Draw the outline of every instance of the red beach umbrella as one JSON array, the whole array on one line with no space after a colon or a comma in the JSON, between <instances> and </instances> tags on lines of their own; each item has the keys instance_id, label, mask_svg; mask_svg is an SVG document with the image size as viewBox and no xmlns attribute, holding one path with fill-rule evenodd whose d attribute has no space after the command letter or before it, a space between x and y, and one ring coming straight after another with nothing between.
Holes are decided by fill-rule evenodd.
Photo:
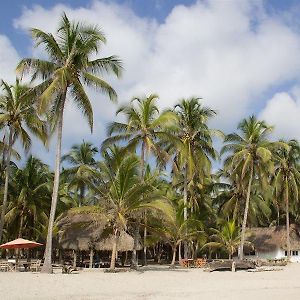
<instances>
[{"instance_id":1,"label":"red beach umbrella","mask_svg":"<svg viewBox=\"0 0 300 300\"><path fill-rule=\"evenodd\" d=\"M17 239L9 242L8 242L4 244L0 245L0 248L7 249L12 249L29 248L34 248L40 246L44 245L43 244L28 240L20 238Z\"/></svg>"}]
</instances>

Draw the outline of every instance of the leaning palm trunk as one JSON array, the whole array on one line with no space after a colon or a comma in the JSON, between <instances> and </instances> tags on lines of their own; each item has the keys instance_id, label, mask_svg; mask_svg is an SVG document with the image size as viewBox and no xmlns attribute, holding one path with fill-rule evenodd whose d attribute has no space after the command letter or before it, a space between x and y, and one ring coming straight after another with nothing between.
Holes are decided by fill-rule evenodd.
<instances>
[{"instance_id":1,"label":"leaning palm trunk","mask_svg":"<svg viewBox=\"0 0 300 300\"><path fill-rule=\"evenodd\" d=\"M247 221L248 212L249 208L250 197L252 184L253 176L253 165L252 165L250 173L250 176L248 186L246 201L244 213L244 217L243 219L241 235L240 250L240 259L243 260L244 256L244 252L243 254L244 248L245 236Z\"/></svg>"},{"instance_id":2,"label":"leaning palm trunk","mask_svg":"<svg viewBox=\"0 0 300 300\"><path fill-rule=\"evenodd\" d=\"M289 219L289 204L288 189L286 188L285 194L286 212L286 234L287 252L287 256L288 262L290 259L291 250L290 239L290 233L289 228L290 230Z\"/></svg>"},{"instance_id":3,"label":"leaning palm trunk","mask_svg":"<svg viewBox=\"0 0 300 300\"><path fill-rule=\"evenodd\" d=\"M8 194L8 189L10 170L10 162L12 149L13 141L13 130L14 129L10 128L9 139L8 147L8 151L6 159L6 168L5 177L4 194L2 206L1 216L0 223L0 241L1 243L3 233L3 229L4 225L6 208L7 204Z\"/></svg>"},{"instance_id":4,"label":"leaning palm trunk","mask_svg":"<svg viewBox=\"0 0 300 300\"><path fill-rule=\"evenodd\" d=\"M185 164L184 173L184 187L183 192L184 210L184 220L186 223L188 216L187 208L188 188L188 182L187 184L188 178L188 172L187 163ZM188 257L188 245L187 241L185 241L183 242L184 254L184 258L187 259ZM187 227L186 229L186 236L187 234Z\"/></svg>"},{"instance_id":5,"label":"leaning palm trunk","mask_svg":"<svg viewBox=\"0 0 300 300\"><path fill-rule=\"evenodd\" d=\"M55 217L58 196L59 182L60 172L61 150L62 135L63 119L63 108L62 106L58 122L57 142L56 153L55 169L54 182L52 197L51 208L49 219L47 236L46 247L44 255L44 263L41 272L46 273L52 273L52 243L53 229Z\"/></svg>"},{"instance_id":6,"label":"leaning palm trunk","mask_svg":"<svg viewBox=\"0 0 300 300\"><path fill-rule=\"evenodd\" d=\"M115 269L116 257L117 251L118 235L118 230L116 229L115 228L114 233L113 243L112 252L110 267L110 270L114 270Z\"/></svg>"}]
</instances>

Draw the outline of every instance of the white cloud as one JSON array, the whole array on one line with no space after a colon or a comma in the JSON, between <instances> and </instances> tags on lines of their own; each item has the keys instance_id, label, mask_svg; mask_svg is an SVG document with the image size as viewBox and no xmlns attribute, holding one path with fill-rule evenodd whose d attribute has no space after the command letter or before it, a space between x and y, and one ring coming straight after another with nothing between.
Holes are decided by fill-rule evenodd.
<instances>
[{"instance_id":1,"label":"white cloud","mask_svg":"<svg viewBox=\"0 0 300 300\"><path fill-rule=\"evenodd\" d=\"M274 133L274 137L280 139L291 139L295 138L300 140L299 122L300 118L300 87L294 87L291 92L283 92L275 94L267 103L265 107L260 114L260 118L266 120L268 124L272 125L275 124Z\"/></svg>"},{"instance_id":2,"label":"white cloud","mask_svg":"<svg viewBox=\"0 0 300 300\"><path fill-rule=\"evenodd\" d=\"M123 59L125 70L122 81L113 80L111 81L118 91L121 102L127 101L133 96L156 92L161 96L161 106L170 106L177 102L179 98L193 96L202 96L205 103L218 111L219 115L214 125L226 130L232 130L240 119L254 112L257 105L261 107L262 95L269 90L292 80L299 80L300 68L300 36L279 19L267 15L261 1L200 1L191 6L177 5L160 25L155 20L137 17L129 7L108 2L93 1L88 7L73 8L60 4L48 9L38 6L25 9L20 17L14 23L16 28L25 30L29 27L37 27L47 31L54 31L60 16L64 10L73 19L99 24L108 37L108 44L103 50L104 55L117 54ZM65 120L65 147L74 142L78 142L84 137L90 137L99 145L107 122L112 119L116 106L110 105L104 96L94 93L90 93L94 107L96 128L93 138L88 135L88 129L75 107L67 110Z\"/></svg>"},{"instance_id":3,"label":"white cloud","mask_svg":"<svg viewBox=\"0 0 300 300\"><path fill-rule=\"evenodd\" d=\"M14 82L16 76L15 71L16 66L20 59L18 54L16 50L11 43L7 36L3 35L0 35L0 78L4 80L10 82L8 83Z\"/></svg>"}]
</instances>

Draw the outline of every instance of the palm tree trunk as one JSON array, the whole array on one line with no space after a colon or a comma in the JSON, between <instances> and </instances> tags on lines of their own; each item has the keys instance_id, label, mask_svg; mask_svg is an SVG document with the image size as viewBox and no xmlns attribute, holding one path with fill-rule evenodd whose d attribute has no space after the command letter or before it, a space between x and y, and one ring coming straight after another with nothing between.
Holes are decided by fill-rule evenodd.
<instances>
[{"instance_id":1,"label":"palm tree trunk","mask_svg":"<svg viewBox=\"0 0 300 300\"><path fill-rule=\"evenodd\" d=\"M90 250L90 257L89 268L92 268L93 266L93 260L94 254L94 250L92 247Z\"/></svg>"},{"instance_id":2,"label":"palm tree trunk","mask_svg":"<svg viewBox=\"0 0 300 300\"><path fill-rule=\"evenodd\" d=\"M13 140L13 130L14 129L10 128L9 137L8 150L5 164L6 164L5 180L4 189L4 195L3 199L1 215L0 222L0 242L1 244L2 239L4 223L8 197L8 187L9 183L10 167L11 154L12 150Z\"/></svg>"},{"instance_id":3,"label":"palm tree trunk","mask_svg":"<svg viewBox=\"0 0 300 300\"><path fill-rule=\"evenodd\" d=\"M143 245L143 265L147 265L147 249L146 245L147 233L147 214L145 211L144 216L144 228ZM145 171L145 143L143 140L142 144L141 155L141 172L142 182L144 181Z\"/></svg>"},{"instance_id":4,"label":"palm tree trunk","mask_svg":"<svg viewBox=\"0 0 300 300\"><path fill-rule=\"evenodd\" d=\"M117 251L118 235L118 231L116 228L114 231L114 235L112 251L111 261L110 266L110 270L114 270L115 269L116 255Z\"/></svg>"},{"instance_id":5,"label":"palm tree trunk","mask_svg":"<svg viewBox=\"0 0 300 300\"><path fill-rule=\"evenodd\" d=\"M240 251L240 259L243 260L244 256L244 252L243 254L244 249L245 235L247 222L247 218L248 214L249 206L251 191L253 176L254 169L253 168L253 164L252 164L250 172L250 176L248 185L246 201L244 213L244 216L242 226L241 236Z\"/></svg>"},{"instance_id":6,"label":"palm tree trunk","mask_svg":"<svg viewBox=\"0 0 300 300\"><path fill-rule=\"evenodd\" d=\"M84 202L85 188L86 187L82 186L80 188L80 197L78 205L80 208Z\"/></svg>"},{"instance_id":7,"label":"palm tree trunk","mask_svg":"<svg viewBox=\"0 0 300 300\"><path fill-rule=\"evenodd\" d=\"M73 268L76 268L77 258L77 251L75 250L73 250Z\"/></svg>"},{"instance_id":8,"label":"palm tree trunk","mask_svg":"<svg viewBox=\"0 0 300 300\"><path fill-rule=\"evenodd\" d=\"M140 222L139 218L137 218L135 223L134 234L134 243L133 247L132 256L131 268L133 269L137 269L138 265L138 261L137 252L139 236L139 230Z\"/></svg>"},{"instance_id":9,"label":"palm tree trunk","mask_svg":"<svg viewBox=\"0 0 300 300\"><path fill-rule=\"evenodd\" d=\"M21 213L20 220L20 225L18 234L18 238L21 238L22 237L22 233L24 218L24 208L23 208Z\"/></svg>"},{"instance_id":10,"label":"palm tree trunk","mask_svg":"<svg viewBox=\"0 0 300 300\"><path fill-rule=\"evenodd\" d=\"M175 266L176 257L176 253L177 247L176 245L172 247L173 255L172 259L171 266Z\"/></svg>"},{"instance_id":11,"label":"palm tree trunk","mask_svg":"<svg viewBox=\"0 0 300 300\"><path fill-rule=\"evenodd\" d=\"M183 193L184 211L184 221L187 221L188 217L187 205L188 199L188 167L186 162L184 169L184 184ZM187 241L185 241L183 242L184 250L184 258L187 259L188 257L188 246ZM187 228L186 230L186 236L187 234Z\"/></svg>"},{"instance_id":12,"label":"palm tree trunk","mask_svg":"<svg viewBox=\"0 0 300 300\"><path fill-rule=\"evenodd\" d=\"M290 233L289 216L289 204L288 187L287 189L288 184L286 184L285 190L286 188L285 194L286 212L286 234L287 252L287 256L288 262L290 259L291 250L290 239Z\"/></svg>"},{"instance_id":13,"label":"palm tree trunk","mask_svg":"<svg viewBox=\"0 0 300 300\"><path fill-rule=\"evenodd\" d=\"M51 207L49 219L47 236L46 247L44 255L44 263L41 272L44 273L53 273L52 266L52 239L54 222L58 196L59 184L60 171L61 151L62 134L63 122L63 105L60 112L59 120L58 118L57 138L56 153L55 168L54 181L52 197ZM64 97L67 95L65 93Z\"/></svg>"},{"instance_id":14,"label":"palm tree trunk","mask_svg":"<svg viewBox=\"0 0 300 300\"><path fill-rule=\"evenodd\" d=\"M182 258L181 255L181 248L182 244L180 241L179 245L178 254L178 259L180 262Z\"/></svg>"}]
</instances>

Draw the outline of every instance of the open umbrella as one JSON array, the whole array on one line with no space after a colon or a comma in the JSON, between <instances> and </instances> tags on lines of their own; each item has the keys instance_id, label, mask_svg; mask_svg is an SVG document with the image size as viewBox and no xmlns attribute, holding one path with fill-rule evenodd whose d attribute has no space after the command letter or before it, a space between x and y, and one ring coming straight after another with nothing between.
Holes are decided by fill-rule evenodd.
<instances>
[{"instance_id":1,"label":"open umbrella","mask_svg":"<svg viewBox=\"0 0 300 300\"><path fill-rule=\"evenodd\" d=\"M28 240L20 238L17 239L9 242L8 242L4 244L0 245L0 248L7 249L13 249L28 248L32 248L40 246L44 245L43 244Z\"/></svg>"}]
</instances>

